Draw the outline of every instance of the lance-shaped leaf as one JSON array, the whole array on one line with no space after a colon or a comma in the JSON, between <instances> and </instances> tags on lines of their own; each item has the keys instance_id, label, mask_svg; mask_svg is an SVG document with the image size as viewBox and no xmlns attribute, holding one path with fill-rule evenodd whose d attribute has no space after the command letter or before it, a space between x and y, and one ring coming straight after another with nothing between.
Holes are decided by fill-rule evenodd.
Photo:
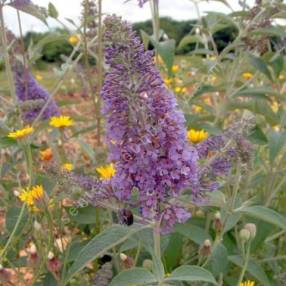
<instances>
[{"instance_id":1,"label":"lance-shaped leaf","mask_svg":"<svg viewBox=\"0 0 286 286\"><path fill-rule=\"evenodd\" d=\"M123 226L119 225L115 225L101 233L97 235L81 250L68 272L67 277L64 279L66 283L78 272L85 267L86 264L103 255L110 249L123 242L127 239L132 235L141 230L149 226L144 226L135 224L130 227Z\"/></svg>"}]
</instances>

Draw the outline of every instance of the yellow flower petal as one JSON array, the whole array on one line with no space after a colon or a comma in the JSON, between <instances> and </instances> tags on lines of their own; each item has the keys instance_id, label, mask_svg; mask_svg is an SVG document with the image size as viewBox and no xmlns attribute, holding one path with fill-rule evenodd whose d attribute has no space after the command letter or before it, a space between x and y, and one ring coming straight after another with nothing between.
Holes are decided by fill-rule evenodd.
<instances>
[{"instance_id":1,"label":"yellow flower petal","mask_svg":"<svg viewBox=\"0 0 286 286\"><path fill-rule=\"evenodd\" d=\"M65 163L64 165L63 163L63 169L69 172L73 170L74 168L73 164L69 163Z\"/></svg>"},{"instance_id":2,"label":"yellow flower petal","mask_svg":"<svg viewBox=\"0 0 286 286\"><path fill-rule=\"evenodd\" d=\"M52 150L51 148L48 148L42 151L40 151L40 159L43 161L50 161L52 159L53 155Z\"/></svg>"},{"instance_id":3,"label":"yellow flower petal","mask_svg":"<svg viewBox=\"0 0 286 286\"><path fill-rule=\"evenodd\" d=\"M96 168L96 171L100 174L100 178L103 180L107 180L112 178L115 174L116 173L116 169L115 169L113 164L112 163L110 164Z\"/></svg>"},{"instance_id":4,"label":"yellow flower petal","mask_svg":"<svg viewBox=\"0 0 286 286\"><path fill-rule=\"evenodd\" d=\"M35 202L43 198L44 194L44 191L42 185L37 185L29 189L30 188L23 189L20 195L19 194L19 199L26 204L31 207L35 207Z\"/></svg>"},{"instance_id":5,"label":"yellow flower petal","mask_svg":"<svg viewBox=\"0 0 286 286\"><path fill-rule=\"evenodd\" d=\"M243 78L247 80L252 79L253 78L253 74L249 72L246 72L242 74Z\"/></svg>"},{"instance_id":6,"label":"yellow flower petal","mask_svg":"<svg viewBox=\"0 0 286 286\"><path fill-rule=\"evenodd\" d=\"M53 116L55 117L51 117L49 124L51 126L56 128L60 128L72 126L74 123L74 121L68 116Z\"/></svg>"},{"instance_id":7,"label":"yellow flower petal","mask_svg":"<svg viewBox=\"0 0 286 286\"><path fill-rule=\"evenodd\" d=\"M10 132L8 135L9 138L17 139L21 139L26 137L32 133L33 133L34 130L33 127L28 127L30 126L26 127L22 129L17 130L13 132Z\"/></svg>"},{"instance_id":8,"label":"yellow flower petal","mask_svg":"<svg viewBox=\"0 0 286 286\"><path fill-rule=\"evenodd\" d=\"M175 73L179 71L179 66L177 65L173 65L172 68L172 72Z\"/></svg>"},{"instance_id":9,"label":"yellow flower petal","mask_svg":"<svg viewBox=\"0 0 286 286\"><path fill-rule=\"evenodd\" d=\"M195 144L200 142L204 140L208 137L208 133L205 131L204 130L200 130L190 129L187 133L187 137L190 142L195 143Z\"/></svg>"},{"instance_id":10,"label":"yellow flower petal","mask_svg":"<svg viewBox=\"0 0 286 286\"><path fill-rule=\"evenodd\" d=\"M241 281L240 286L255 286L255 282L253 281L248 280L244 282L242 282Z\"/></svg>"}]
</instances>

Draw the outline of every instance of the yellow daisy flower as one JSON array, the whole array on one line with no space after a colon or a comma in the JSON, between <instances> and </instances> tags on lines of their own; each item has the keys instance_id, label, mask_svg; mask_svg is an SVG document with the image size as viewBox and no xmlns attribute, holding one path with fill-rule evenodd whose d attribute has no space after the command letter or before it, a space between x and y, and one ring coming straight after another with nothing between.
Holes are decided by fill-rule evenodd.
<instances>
[{"instance_id":1,"label":"yellow daisy flower","mask_svg":"<svg viewBox=\"0 0 286 286\"><path fill-rule=\"evenodd\" d=\"M73 164L69 163L65 163L64 165L63 163L63 169L69 172L73 170L74 168Z\"/></svg>"},{"instance_id":2,"label":"yellow daisy flower","mask_svg":"<svg viewBox=\"0 0 286 286\"><path fill-rule=\"evenodd\" d=\"M43 161L50 161L52 159L53 155L52 150L51 148L48 148L42 151L40 151L40 159Z\"/></svg>"},{"instance_id":3,"label":"yellow daisy flower","mask_svg":"<svg viewBox=\"0 0 286 286\"><path fill-rule=\"evenodd\" d=\"M25 127L25 128L17 130L13 132L10 132L8 135L9 138L17 139L21 139L24 138L32 133L33 133L34 129L33 127Z\"/></svg>"},{"instance_id":4,"label":"yellow daisy flower","mask_svg":"<svg viewBox=\"0 0 286 286\"><path fill-rule=\"evenodd\" d=\"M23 189L20 195L19 194L19 199L26 204L31 207L34 207L36 201L40 200L44 195L44 191L42 185L37 185L29 189L30 188Z\"/></svg>"},{"instance_id":5,"label":"yellow daisy flower","mask_svg":"<svg viewBox=\"0 0 286 286\"><path fill-rule=\"evenodd\" d=\"M167 86L169 86L173 83L173 79L171 78L166 78L164 81Z\"/></svg>"},{"instance_id":6,"label":"yellow daisy flower","mask_svg":"<svg viewBox=\"0 0 286 286\"><path fill-rule=\"evenodd\" d=\"M272 111L276 113L279 109L279 105L277 101L273 101L272 105L271 103L271 109L274 110Z\"/></svg>"},{"instance_id":7,"label":"yellow daisy flower","mask_svg":"<svg viewBox=\"0 0 286 286\"><path fill-rule=\"evenodd\" d=\"M110 163L110 164L96 168L96 171L100 174L100 178L103 180L107 180L112 178L115 174L116 173L116 169L114 168L114 164Z\"/></svg>"},{"instance_id":8,"label":"yellow daisy flower","mask_svg":"<svg viewBox=\"0 0 286 286\"><path fill-rule=\"evenodd\" d=\"M248 280L244 282L242 282L241 281L240 286L255 286L255 282L253 281Z\"/></svg>"},{"instance_id":9,"label":"yellow daisy flower","mask_svg":"<svg viewBox=\"0 0 286 286\"><path fill-rule=\"evenodd\" d=\"M242 75L243 78L247 80L252 79L254 75L250 72L244 72Z\"/></svg>"},{"instance_id":10,"label":"yellow daisy flower","mask_svg":"<svg viewBox=\"0 0 286 286\"><path fill-rule=\"evenodd\" d=\"M182 92L182 88L181 87L177 87L174 89L175 93L181 93Z\"/></svg>"},{"instance_id":11,"label":"yellow daisy flower","mask_svg":"<svg viewBox=\"0 0 286 286\"><path fill-rule=\"evenodd\" d=\"M37 81L39 81L43 80L43 76L39 74L35 74L37 75L35 76Z\"/></svg>"},{"instance_id":12,"label":"yellow daisy flower","mask_svg":"<svg viewBox=\"0 0 286 286\"><path fill-rule=\"evenodd\" d=\"M74 121L68 116L53 116L55 117L51 117L49 124L51 126L56 128L60 128L72 126L74 123Z\"/></svg>"},{"instance_id":13,"label":"yellow daisy flower","mask_svg":"<svg viewBox=\"0 0 286 286\"><path fill-rule=\"evenodd\" d=\"M69 37L68 42L72 45L76 45L79 41L80 40L78 36L77 35L73 35Z\"/></svg>"},{"instance_id":14,"label":"yellow daisy flower","mask_svg":"<svg viewBox=\"0 0 286 286\"><path fill-rule=\"evenodd\" d=\"M177 65L173 65L172 67L172 71L173 73L177 73L179 70L179 66Z\"/></svg>"},{"instance_id":15,"label":"yellow daisy flower","mask_svg":"<svg viewBox=\"0 0 286 286\"><path fill-rule=\"evenodd\" d=\"M194 143L198 143L204 140L208 137L208 133L206 131L202 130L200 130L190 129L187 133L187 137L190 142Z\"/></svg>"},{"instance_id":16,"label":"yellow daisy flower","mask_svg":"<svg viewBox=\"0 0 286 286\"><path fill-rule=\"evenodd\" d=\"M203 109L201 106L197 105L193 105L192 109L194 113L200 113Z\"/></svg>"}]
</instances>

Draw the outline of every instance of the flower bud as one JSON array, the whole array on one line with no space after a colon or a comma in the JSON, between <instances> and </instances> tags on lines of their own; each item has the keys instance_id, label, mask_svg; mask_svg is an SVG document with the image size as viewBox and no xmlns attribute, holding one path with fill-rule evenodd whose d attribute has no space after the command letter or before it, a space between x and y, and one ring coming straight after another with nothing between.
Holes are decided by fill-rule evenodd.
<instances>
[{"instance_id":1,"label":"flower bud","mask_svg":"<svg viewBox=\"0 0 286 286\"><path fill-rule=\"evenodd\" d=\"M2 285L3 282L4 285L7 285L4 283L9 283L11 279L11 275L0 263L0 281L1 282L0 284Z\"/></svg>"},{"instance_id":2,"label":"flower bud","mask_svg":"<svg viewBox=\"0 0 286 286\"><path fill-rule=\"evenodd\" d=\"M127 260L128 258L128 256L123 253L120 253L120 258L123 262Z\"/></svg>"},{"instance_id":3,"label":"flower bud","mask_svg":"<svg viewBox=\"0 0 286 286\"><path fill-rule=\"evenodd\" d=\"M40 223L36 220L35 219L33 226L34 224L34 229L37 231L41 231L42 229L42 227Z\"/></svg>"},{"instance_id":4,"label":"flower bud","mask_svg":"<svg viewBox=\"0 0 286 286\"><path fill-rule=\"evenodd\" d=\"M134 266L134 262L132 258L128 256L123 253L120 253L120 258L122 262L124 268L127 269L132 268Z\"/></svg>"},{"instance_id":5,"label":"flower bud","mask_svg":"<svg viewBox=\"0 0 286 286\"><path fill-rule=\"evenodd\" d=\"M245 242L249 240L251 235L249 230L248 230L244 228L242 229L241 229L239 234L240 238L242 241L243 242Z\"/></svg>"},{"instance_id":6,"label":"flower bud","mask_svg":"<svg viewBox=\"0 0 286 286\"><path fill-rule=\"evenodd\" d=\"M247 223L244 227L244 229L247 229L250 233L250 238L253 239L255 238L256 234L256 225L252 223Z\"/></svg>"},{"instance_id":7,"label":"flower bud","mask_svg":"<svg viewBox=\"0 0 286 286\"><path fill-rule=\"evenodd\" d=\"M215 231L220 232L222 231L223 227L223 225L221 219L221 213L218 211L217 211L214 216L214 227Z\"/></svg>"},{"instance_id":8,"label":"flower bud","mask_svg":"<svg viewBox=\"0 0 286 286\"><path fill-rule=\"evenodd\" d=\"M50 251L48 254L48 270L51 272L57 274L55 275L59 274L61 267L61 263L59 259L55 256L53 252Z\"/></svg>"},{"instance_id":9,"label":"flower bud","mask_svg":"<svg viewBox=\"0 0 286 286\"><path fill-rule=\"evenodd\" d=\"M27 250L27 251L29 254L28 259L28 263L32 266L33 266L37 265L39 261L39 257L37 253L37 249L35 244L33 243L32 242L30 246Z\"/></svg>"},{"instance_id":10,"label":"flower bud","mask_svg":"<svg viewBox=\"0 0 286 286\"><path fill-rule=\"evenodd\" d=\"M33 243L31 243L29 250L28 248L29 253L34 254L38 253L37 252L37 249L35 244Z\"/></svg>"},{"instance_id":11,"label":"flower bud","mask_svg":"<svg viewBox=\"0 0 286 286\"><path fill-rule=\"evenodd\" d=\"M14 188L13 193L15 197L19 197L20 193L16 188L15 190Z\"/></svg>"},{"instance_id":12,"label":"flower bud","mask_svg":"<svg viewBox=\"0 0 286 286\"><path fill-rule=\"evenodd\" d=\"M48 255L48 259L51 260L55 257L53 252L49 251Z\"/></svg>"},{"instance_id":13,"label":"flower bud","mask_svg":"<svg viewBox=\"0 0 286 286\"><path fill-rule=\"evenodd\" d=\"M142 267L148 270L152 271L153 267L153 261L149 259L145 259L143 262L142 266L144 266Z\"/></svg>"},{"instance_id":14,"label":"flower bud","mask_svg":"<svg viewBox=\"0 0 286 286\"><path fill-rule=\"evenodd\" d=\"M203 244L202 247L201 247L199 252L201 256L206 257L211 255L211 247L212 245L210 240L208 239L206 239Z\"/></svg>"}]
</instances>

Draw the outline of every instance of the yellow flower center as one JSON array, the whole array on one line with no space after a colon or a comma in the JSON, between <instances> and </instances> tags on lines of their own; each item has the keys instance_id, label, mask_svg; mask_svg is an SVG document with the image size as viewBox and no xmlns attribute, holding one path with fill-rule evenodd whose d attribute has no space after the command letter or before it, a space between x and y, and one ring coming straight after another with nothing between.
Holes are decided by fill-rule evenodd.
<instances>
[{"instance_id":1,"label":"yellow flower center","mask_svg":"<svg viewBox=\"0 0 286 286\"><path fill-rule=\"evenodd\" d=\"M200 130L190 129L187 133L187 137L190 142L195 143L195 144L200 142L204 140L208 137L208 133L205 131L204 130Z\"/></svg>"},{"instance_id":2,"label":"yellow flower center","mask_svg":"<svg viewBox=\"0 0 286 286\"><path fill-rule=\"evenodd\" d=\"M116 169L115 169L113 164L112 163L110 164L96 168L96 171L100 174L100 178L103 180L107 180L112 178L115 174L116 173Z\"/></svg>"}]
</instances>

